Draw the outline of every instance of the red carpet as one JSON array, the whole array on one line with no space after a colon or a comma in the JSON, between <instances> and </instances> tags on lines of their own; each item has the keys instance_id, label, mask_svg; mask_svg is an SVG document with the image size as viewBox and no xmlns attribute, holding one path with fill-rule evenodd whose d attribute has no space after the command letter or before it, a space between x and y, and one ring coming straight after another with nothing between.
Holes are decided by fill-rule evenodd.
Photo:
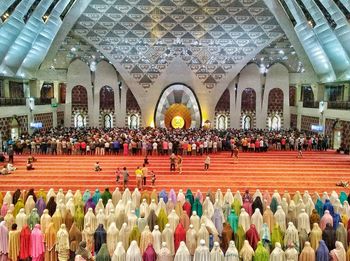
<instances>
[{"instance_id":1,"label":"red carpet","mask_svg":"<svg viewBox=\"0 0 350 261\"><path fill-rule=\"evenodd\" d=\"M350 156L337 154L333 151L325 152L305 152L303 159L296 159L296 152L278 152L272 151L267 153L240 153L238 162L229 157L229 152L211 155L211 165L209 171L203 171L205 156L184 156L183 174L169 172L169 156L149 156L149 170L154 170L157 176L156 185L157 190L173 188L177 190L181 188L185 189L189 188L193 190L200 189L204 191L220 188L225 191L229 188L234 191L248 188L252 191L256 189L272 191L277 188L281 192L287 190L293 194L296 190L302 191L307 190L311 192L335 191L348 190L334 185L341 180L350 181ZM141 166L144 158L140 156L61 156L37 155L38 161L34 163L35 170L29 172L25 168L26 156L15 156L16 171L9 176L0 176L0 191L13 191L18 188L23 189L35 188L36 190L42 188L46 190L52 187L56 190L60 188L74 190L79 189L83 191L87 188L91 190L98 188L102 190L108 186L112 192L116 186L115 177L115 168L127 166L130 176L130 189L135 188L135 180L134 171L137 166ZM93 164L98 160L103 170L97 173L93 171ZM152 189L149 185L146 189Z\"/></svg>"}]
</instances>

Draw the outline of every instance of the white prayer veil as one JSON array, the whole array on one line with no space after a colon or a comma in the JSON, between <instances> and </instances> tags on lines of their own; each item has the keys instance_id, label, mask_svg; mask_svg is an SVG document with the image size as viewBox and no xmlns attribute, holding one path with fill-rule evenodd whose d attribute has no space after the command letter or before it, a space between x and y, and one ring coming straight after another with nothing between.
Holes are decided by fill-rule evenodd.
<instances>
[{"instance_id":1,"label":"white prayer veil","mask_svg":"<svg viewBox=\"0 0 350 261\"><path fill-rule=\"evenodd\" d=\"M136 241L134 240L133 240L130 245L127 251L126 256L126 261L142 261L142 256L139 248Z\"/></svg>"},{"instance_id":2,"label":"white prayer veil","mask_svg":"<svg viewBox=\"0 0 350 261\"><path fill-rule=\"evenodd\" d=\"M181 241L180 244L180 245L176 253L174 261L191 261L191 256L189 251L185 243L186 242Z\"/></svg>"},{"instance_id":3,"label":"white prayer veil","mask_svg":"<svg viewBox=\"0 0 350 261\"><path fill-rule=\"evenodd\" d=\"M235 245L235 243L232 239L229 243L229 247L226 252L225 255L225 261L239 261L239 254L237 249Z\"/></svg>"},{"instance_id":4,"label":"white prayer veil","mask_svg":"<svg viewBox=\"0 0 350 261\"><path fill-rule=\"evenodd\" d=\"M112 261L125 261L126 259L126 253L122 242L118 242L117 246L112 256Z\"/></svg>"}]
</instances>

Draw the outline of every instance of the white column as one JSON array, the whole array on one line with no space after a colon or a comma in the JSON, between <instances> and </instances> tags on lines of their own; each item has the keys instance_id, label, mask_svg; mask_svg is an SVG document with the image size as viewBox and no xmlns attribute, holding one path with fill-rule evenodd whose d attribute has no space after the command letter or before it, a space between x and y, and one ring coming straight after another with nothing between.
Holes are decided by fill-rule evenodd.
<instances>
[{"instance_id":1,"label":"white column","mask_svg":"<svg viewBox=\"0 0 350 261\"><path fill-rule=\"evenodd\" d=\"M126 104L127 94L128 87L124 81L122 81L121 90L118 85L119 91L118 89L115 93L116 113L116 126L119 127L125 127L126 108ZM121 92L121 99L119 100L120 95L119 92Z\"/></svg>"},{"instance_id":2,"label":"white column","mask_svg":"<svg viewBox=\"0 0 350 261\"><path fill-rule=\"evenodd\" d=\"M4 97L6 98L10 97L9 82L8 78L7 80L6 78L3 83L4 85Z\"/></svg>"},{"instance_id":3,"label":"white column","mask_svg":"<svg viewBox=\"0 0 350 261\"><path fill-rule=\"evenodd\" d=\"M350 85L349 83L345 83L344 86L344 101L349 101L350 96L349 91L350 93Z\"/></svg>"},{"instance_id":4,"label":"white column","mask_svg":"<svg viewBox=\"0 0 350 261\"><path fill-rule=\"evenodd\" d=\"M91 85L86 87L87 91L88 101L88 118L89 120L88 127L94 127L98 126L98 120L99 108L96 112L95 109L95 105L96 101L94 99L93 89ZM99 105L99 100L98 102L98 107ZM96 118L96 114L97 116L97 121Z\"/></svg>"},{"instance_id":5,"label":"white column","mask_svg":"<svg viewBox=\"0 0 350 261\"><path fill-rule=\"evenodd\" d=\"M53 128L56 128L58 124L57 119L57 107L53 107L55 108L52 108L53 125Z\"/></svg>"},{"instance_id":6,"label":"white column","mask_svg":"<svg viewBox=\"0 0 350 261\"><path fill-rule=\"evenodd\" d=\"M239 127L239 117L237 120L236 103L236 96L235 98L236 92L236 81L234 81L228 88L230 95L230 128L234 128L238 129ZM240 113L239 114L240 116Z\"/></svg>"},{"instance_id":7,"label":"white column","mask_svg":"<svg viewBox=\"0 0 350 261\"><path fill-rule=\"evenodd\" d=\"M66 91L65 107L64 116L64 126L67 127L72 127L72 118L71 120L72 114L72 86L71 86L67 84Z\"/></svg>"}]
</instances>

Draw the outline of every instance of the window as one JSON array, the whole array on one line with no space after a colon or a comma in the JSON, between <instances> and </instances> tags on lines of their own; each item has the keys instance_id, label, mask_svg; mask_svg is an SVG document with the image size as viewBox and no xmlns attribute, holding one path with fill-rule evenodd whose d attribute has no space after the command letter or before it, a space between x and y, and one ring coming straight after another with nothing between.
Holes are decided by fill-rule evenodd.
<instances>
[{"instance_id":1,"label":"window","mask_svg":"<svg viewBox=\"0 0 350 261\"><path fill-rule=\"evenodd\" d=\"M76 114L75 117L74 124L76 128L82 128L86 126L86 116L85 116L80 113L78 114Z\"/></svg>"},{"instance_id":2,"label":"window","mask_svg":"<svg viewBox=\"0 0 350 261\"><path fill-rule=\"evenodd\" d=\"M111 115L107 114L105 115L104 116L104 128L112 128L112 119Z\"/></svg>"},{"instance_id":3,"label":"window","mask_svg":"<svg viewBox=\"0 0 350 261\"><path fill-rule=\"evenodd\" d=\"M220 130L223 130L227 128L227 117L223 115L220 115L218 118L217 128Z\"/></svg>"},{"instance_id":4,"label":"window","mask_svg":"<svg viewBox=\"0 0 350 261\"><path fill-rule=\"evenodd\" d=\"M344 92L344 86L342 85L339 85L335 86L326 86L325 89L326 95L326 99L328 99L328 101L341 101L343 100Z\"/></svg>"},{"instance_id":5,"label":"window","mask_svg":"<svg viewBox=\"0 0 350 261\"><path fill-rule=\"evenodd\" d=\"M273 116L268 118L268 125L270 126L268 126L270 130L280 130L281 126L281 119L279 115L275 115Z\"/></svg>"},{"instance_id":6,"label":"window","mask_svg":"<svg viewBox=\"0 0 350 261\"><path fill-rule=\"evenodd\" d=\"M251 129L251 122L252 120L250 116L247 115L243 117L243 129L246 130Z\"/></svg>"},{"instance_id":7,"label":"window","mask_svg":"<svg viewBox=\"0 0 350 261\"><path fill-rule=\"evenodd\" d=\"M271 129L272 128L274 130L279 130L281 125L281 121L280 117L276 116L275 115L272 119Z\"/></svg>"},{"instance_id":8,"label":"window","mask_svg":"<svg viewBox=\"0 0 350 261\"><path fill-rule=\"evenodd\" d=\"M129 128L132 129L138 129L139 125L139 119L138 115L133 114L130 116L129 123Z\"/></svg>"}]
</instances>

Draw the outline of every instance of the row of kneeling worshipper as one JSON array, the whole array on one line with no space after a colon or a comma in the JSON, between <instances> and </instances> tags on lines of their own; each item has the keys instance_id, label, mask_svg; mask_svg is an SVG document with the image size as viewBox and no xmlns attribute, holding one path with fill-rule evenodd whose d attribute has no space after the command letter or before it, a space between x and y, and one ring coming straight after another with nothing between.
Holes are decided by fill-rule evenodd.
<instances>
[{"instance_id":1,"label":"row of kneeling worshipper","mask_svg":"<svg viewBox=\"0 0 350 261\"><path fill-rule=\"evenodd\" d=\"M229 188L224 194L219 188L216 192L186 191L145 191L141 192L136 188L132 193L128 188L123 192L117 188L111 193L108 188L102 193L97 189L92 193L87 189L83 194L78 190L74 193L69 189L65 194L61 188L57 193L52 188L47 192L35 190L8 192L4 195L0 193L1 218L0 229L0 261L7 260L27 259L64 260L82 259L145 260L217 260L310 260L350 260L350 251L348 247L350 239L350 207L348 203L348 197L344 191L339 194L334 191L329 195L325 191L322 195L296 192L292 195L285 191L282 196L276 190L271 194L266 191L262 193L257 189L252 195L249 191L232 193Z\"/></svg>"}]
</instances>

